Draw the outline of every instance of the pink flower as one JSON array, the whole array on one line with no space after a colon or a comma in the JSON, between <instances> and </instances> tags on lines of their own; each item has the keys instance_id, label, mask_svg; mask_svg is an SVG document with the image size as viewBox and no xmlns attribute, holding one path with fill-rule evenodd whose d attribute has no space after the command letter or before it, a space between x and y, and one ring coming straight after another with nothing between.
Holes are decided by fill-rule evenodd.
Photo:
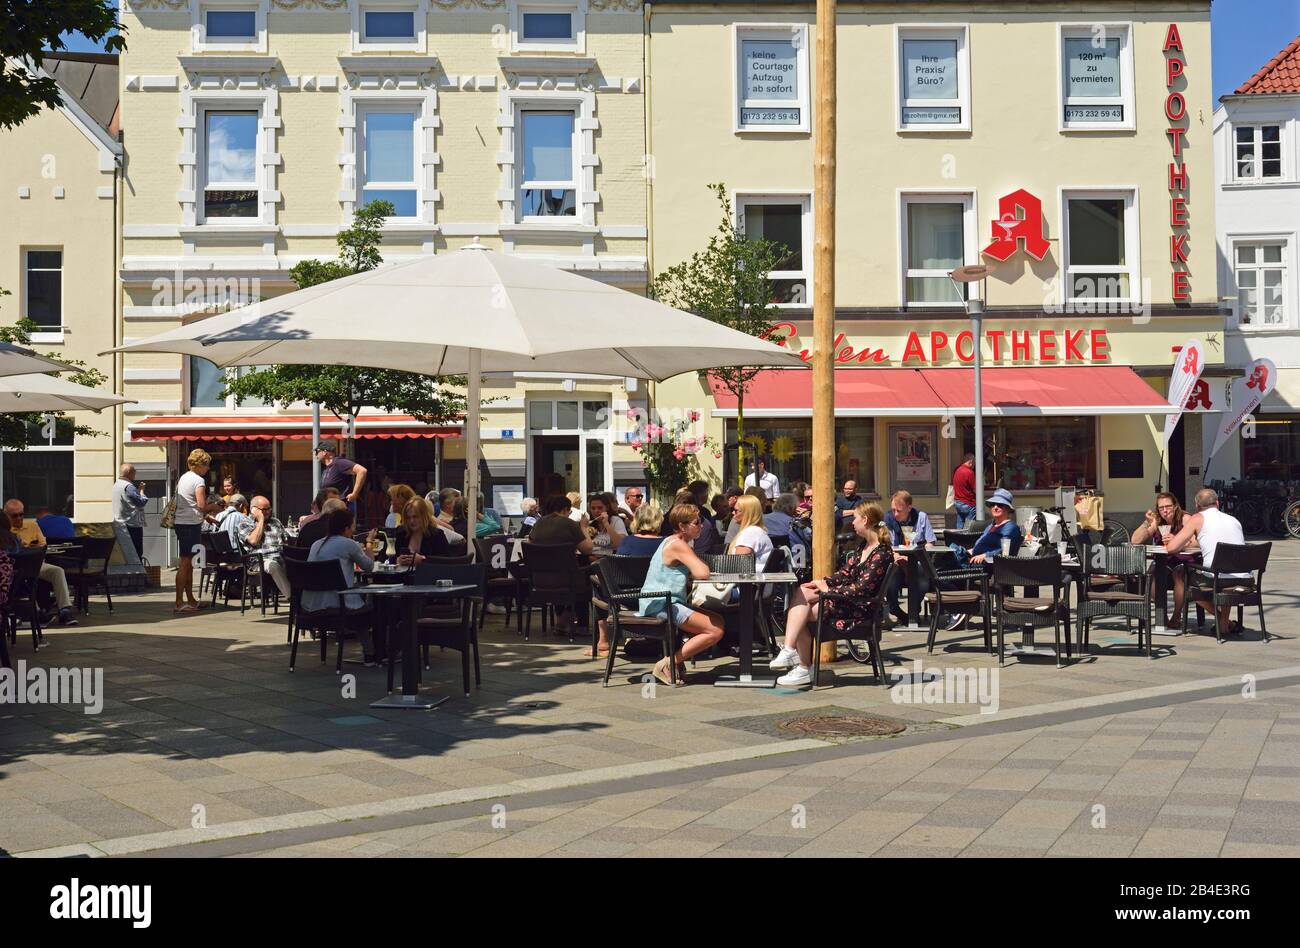
<instances>
[{"instance_id":1,"label":"pink flower","mask_svg":"<svg viewBox=\"0 0 1300 948\"><path fill-rule=\"evenodd\" d=\"M653 439L660 437L664 433L664 429L660 426L654 423L646 425L646 434L648 438Z\"/></svg>"},{"instance_id":2,"label":"pink flower","mask_svg":"<svg viewBox=\"0 0 1300 948\"><path fill-rule=\"evenodd\" d=\"M691 453L697 452L699 446L696 439L692 438L686 438L682 446L685 451Z\"/></svg>"},{"instance_id":3,"label":"pink flower","mask_svg":"<svg viewBox=\"0 0 1300 948\"><path fill-rule=\"evenodd\" d=\"M689 414L689 418L691 422L695 422L699 421L701 416L699 410L692 410Z\"/></svg>"},{"instance_id":4,"label":"pink flower","mask_svg":"<svg viewBox=\"0 0 1300 948\"><path fill-rule=\"evenodd\" d=\"M631 447L635 450L640 450L643 446L643 441L635 440L631 442Z\"/></svg>"},{"instance_id":5,"label":"pink flower","mask_svg":"<svg viewBox=\"0 0 1300 948\"><path fill-rule=\"evenodd\" d=\"M633 421L637 420L637 410L629 408L625 413L625 417L629 420Z\"/></svg>"},{"instance_id":6,"label":"pink flower","mask_svg":"<svg viewBox=\"0 0 1300 948\"><path fill-rule=\"evenodd\" d=\"M720 452L714 452L714 456L716 459L720 459L722 457L722 453Z\"/></svg>"},{"instance_id":7,"label":"pink flower","mask_svg":"<svg viewBox=\"0 0 1300 948\"><path fill-rule=\"evenodd\" d=\"M673 452L674 458L678 460L683 460L685 457L685 453L682 449L678 449Z\"/></svg>"}]
</instances>

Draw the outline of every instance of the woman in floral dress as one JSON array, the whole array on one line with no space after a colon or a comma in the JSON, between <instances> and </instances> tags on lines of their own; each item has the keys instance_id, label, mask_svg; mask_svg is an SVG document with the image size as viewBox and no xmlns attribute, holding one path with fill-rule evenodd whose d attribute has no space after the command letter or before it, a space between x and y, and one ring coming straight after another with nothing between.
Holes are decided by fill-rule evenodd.
<instances>
[{"instance_id":1,"label":"woman in floral dress","mask_svg":"<svg viewBox=\"0 0 1300 948\"><path fill-rule=\"evenodd\" d=\"M872 502L862 502L854 509L853 530L865 542L838 572L826 578L803 584L794 591L787 609L787 626L784 646L769 666L773 670L789 670L776 683L783 687L812 687L811 672L813 629L821 608L826 608L833 630L842 630L874 621L869 604L883 583L894 558L881 506ZM828 591L852 597L852 603L820 603L821 594Z\"/></svg>"}]
</instances>

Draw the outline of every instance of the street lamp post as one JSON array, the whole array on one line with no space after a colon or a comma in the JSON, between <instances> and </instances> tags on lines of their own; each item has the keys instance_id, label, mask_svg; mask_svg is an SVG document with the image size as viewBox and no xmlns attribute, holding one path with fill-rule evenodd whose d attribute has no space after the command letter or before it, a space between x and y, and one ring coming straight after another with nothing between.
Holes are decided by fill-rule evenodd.
<instances>
[{"instance_id":1,"label":"street lamp post","mask_svg":"<svg viewBox=\"0 0 1300 948\"><path fill-rule=\"evenodd\" d=\"M948 275L960 292L962 285L981 283L981 290L978 296L962 293L965 310L971 320L974 380L973 389L974 448L975 460L975 489L976 499L974 519L980 522L984 521L984 445L982 411L982 323L987 295L987 277L993 268L987 265L967 265L955 269Z\"/></svg>"}]
</instances>

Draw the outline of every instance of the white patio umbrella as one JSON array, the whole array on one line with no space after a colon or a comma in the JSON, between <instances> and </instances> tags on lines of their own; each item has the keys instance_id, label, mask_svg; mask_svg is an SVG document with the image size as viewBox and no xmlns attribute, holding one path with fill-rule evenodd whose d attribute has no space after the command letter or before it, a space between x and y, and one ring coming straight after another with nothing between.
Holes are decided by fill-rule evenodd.
<instances>
[{"instance_id":1,"label":"white patio umbrella","mask_svg":"<svg viewBox=\"0 0 1300 948\"><path fill-rule=\"evenodd\" d=\"M0 343L0 377L7 376L56 371L69 371L75 367L39 355L28 349L9 343Z\"/></svg>"},{"instance_id":2,"label":"white patio umbrella","mask_svg":"<svg viewBox=\"0 0 1300 948\"><path fill-rule=\"evenodd\" d=\"M221 366L280 364L331 364L396 369L436 376L467 374L470 417L466 419L466 490L471 526L475 521L478 486L479 408L482 373L524 371L585 372L658 381L693 370L734 365L803 367L800 357L786 349L635 294L545 264L485 249L476 242L463 250L390 265L298 291L224 314L211 316L111 351L180 353L200 357Z\"/></svg>"},{"instance_id":3,"label":"white patio umbrella","mask_svg":"<svg viewBox=\"0 0 1300 948\"><path fill-rule=\"evenodd\" d=\"M99 411L105 408L134 401L118 395L99 391L55 376L39 374L0 376L0 412L10 412L14 413L64 411L81 409Z\"/></svg>"}]
</instances>

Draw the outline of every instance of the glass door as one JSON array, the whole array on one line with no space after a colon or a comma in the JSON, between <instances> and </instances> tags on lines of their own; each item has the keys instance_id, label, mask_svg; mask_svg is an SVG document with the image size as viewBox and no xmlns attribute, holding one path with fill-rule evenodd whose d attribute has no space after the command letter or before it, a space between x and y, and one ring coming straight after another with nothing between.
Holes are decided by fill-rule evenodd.
<instances>
[{"instance_id":1,"label":"glass door","mask_svg":"<svg viewBox=\"0 0 1300 948\"><path fill-rule=\"evenodd\" d=\"M577 489L584 498L594 492L612 489L612 456L608 418L609 401L577 398L529 400L527 411L529 422L529 494L539 497L564 482L565 491Z\"/></svg>"}]
</instances>

